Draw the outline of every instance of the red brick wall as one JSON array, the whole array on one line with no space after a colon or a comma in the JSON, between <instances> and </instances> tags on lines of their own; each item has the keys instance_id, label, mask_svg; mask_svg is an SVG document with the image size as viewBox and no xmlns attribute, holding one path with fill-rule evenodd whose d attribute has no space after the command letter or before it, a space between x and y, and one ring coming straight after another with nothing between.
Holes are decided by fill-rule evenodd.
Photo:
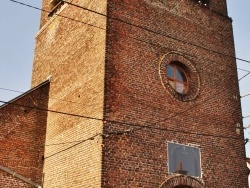
<instances>
[{"instance_id":1,"label":"red brick wall","mask_svg":"<svg viewBox=\"0 0 250 188\"><path fill-rule=\"evenodd\" d=\"M61 9L60 16L47 17L47 15L43 14L41 25L45 26L40 29L37 35L32 80L33 86L50 76L51 76L49 108L66 114L57 114L49 112L47 121L46 144L51 145L45 149L44 176L44 187L60 187L64 188L81 187L95 188L101 186L101 178L102 140L101 136L96 136L94 140L88 140L92 137L98 134L102 134L103 121L87 118L83 116L103 119L103 114L105 48L106 38L106 17L97 14L65 3ZM106 14L107 0L75 0L69 2ZM43 0L43 6L46 10L49 5L49 0ZM67 113L79 115L84 117L79 117L70 115L66 115ZM77 144L78 140L87 140ZM64 18L64 16L74 19L79 21Z\"/></svg>"},{"instance_id":2,"label":"red brick wall","mask_svg":"<svg viewBox=\"0 0 250 188\"><path fill-rule=\"evenodd\" d=\"M47 109L48 100L49 82L13 100L10 104L5 105L0 108L0 123L1 127L0 144L0 165L4 166L21 175L41 185L42 183L43 159L45 140L46 126L47 112L25 107L24 106L38 107L39 108ZM31 187L30 185L5 172L0 169L0 187L20 188L21 187Z\"/></svg>"},{"instance_id":3,"label":"red brick wall","mask_svg":"<svg viewBox=\"0 0 250 188\"><path fill-rule=\"evenodd\" d=\"M241 108L239 100L233 98L239 95L236 66L235 59L219 54L221 53L234 56L234 46L231 20L226 16L226 1L211 1L211 9L202 7L192 1L176 0L163 1L139 0L110 0L108 6L108 13L109 17L107 31L105 99L105 115L106 123L104 127L104 134L113 133L104 139L102 187L142 187L146 188L159 187L168 176L167 141L176 141L182 144L194 144L199 146L201 150L201 161L202 175L201 182L205 183L205 187L247 187L247 169L245 163L245 155L243 133L237 135L235 131L237 122L241 123ZM182 102L173 98L162 85L159 73L159 65L163 56L169 53L175 53L180 59L184 57L189 60L196 69L200 79L199 94L195 99L188 102ZM136 130L125 134L119 134L118 131ZM224 16L217 14L215 10Z\"/></svg>"},{"instance_id":4,"label":"red brick wall","mask_svg":"<svg viewBox=\"0 0 250 188\"><path fill-rule=\"evenodd\" d=\"M4 188L33 188L34 186L27 184L29 183L24 182L19 179L15 177L14 177L8 173L1 171L0 172L0 185Z\"/></svg>"}]
</instances>

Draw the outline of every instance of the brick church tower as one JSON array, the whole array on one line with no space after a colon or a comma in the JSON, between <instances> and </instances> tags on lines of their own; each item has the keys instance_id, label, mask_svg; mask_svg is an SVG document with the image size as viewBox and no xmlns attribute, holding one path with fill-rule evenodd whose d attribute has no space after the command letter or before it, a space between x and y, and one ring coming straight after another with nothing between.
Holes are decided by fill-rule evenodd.
<instances>
[{"instance_id":1,"label":"brick church tower","mask_svg":"<svg viewBox=\"0 0 250 188\"><path fill-rule=\"evenodd\" d=\"M49 97L46 139L44 162L44 187L83 188L138 188L202 188L229 187L242 188L247 187L247 169L245 163L245 153L236 65L232 27L232 21L227 14L226 0L82 0L74 0L66 2L58 0L43 0L43 9L52 11L48 13L42 13L40 30L37 35L32 83L34 87L51 76Z\"/></svg>"}]
</instances>

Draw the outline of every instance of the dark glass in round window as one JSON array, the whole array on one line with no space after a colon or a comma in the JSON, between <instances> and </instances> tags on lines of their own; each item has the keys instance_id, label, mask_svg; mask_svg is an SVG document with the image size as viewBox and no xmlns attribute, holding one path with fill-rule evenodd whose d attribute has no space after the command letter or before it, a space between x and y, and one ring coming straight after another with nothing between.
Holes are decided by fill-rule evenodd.
<instances>
[{"instance_id":1,"label":"dark glass in round window","mask_svg":"<svg viewBox=\"0 0 250 188\"><path fill-rule=\"evenodd\" d=\"M173 89L177 92L181 94L183 94L187 93L188 89L188 80L185 72L180 66L173 62L171 62L171 63L167 65L166 70L166 75L168 79L169 83Z\"/></svg>"}]
</instances>

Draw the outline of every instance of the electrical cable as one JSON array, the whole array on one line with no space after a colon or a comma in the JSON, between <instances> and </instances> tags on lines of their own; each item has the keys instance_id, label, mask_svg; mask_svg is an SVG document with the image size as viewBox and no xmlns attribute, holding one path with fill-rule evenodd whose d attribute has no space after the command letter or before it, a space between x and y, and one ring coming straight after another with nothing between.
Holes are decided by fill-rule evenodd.
<instances>
[{"instance_id":1,"label":"electrical cable","mask_svg":"<svg viewBox=\"0 0 250 188\"><path fill-rule=\"evenodd\" d=\"M145 100L142 98L133 100L134 98L134 96L128 93L131 93L128 91L124 91L124 93L120 93L120 94L129 98L133 104L139 104L145 106L146 106L157 111L162 111L162 108L156 107L151 106L153 105L149 105L149 102L151 101ZM232 124L232 122L222 120L213 115L211 115L213 120L218 120L216 121L228 124ZM171 111L165 111L160 114L164 117L166 116L164 115L171 113ZM187 115L186 113L181 114L185 116L190 116L192 117L187 111ZM77 104L81 105L84 103L75 103ZM234 108L235 109L232 113L233 116L234 112L234 111L238 110ZM93 104L90 104L86 106L90 106ZM39 100L43 100L41 99L39 98ZM60 101L59 99L56 101ZM63 101L64 103L64 100L60 100ZM210 114L205 114L208 115ZM7 90L9 90L8 88ZM230 100L229 98L228 100ZM69 100L68 102L70 102ZM72 102L74 103L76 102Z\"/></svg>"},{"instance_id":2,"label":"electrical cable","mask_svg":"<svg viewBox=\"0 0 250 188\"><path fill-rule=\"evenodd\" d=\"M78 143L74 145L69 147L69 148L64 149L56 153L51 155L48 157L46 158L48 158L62 152L75 146L80 144L81 143L87 141L85 140L87 139L80 141L73 141L71 142L76 142ZM198 133L194 133L198 136L200 135L204 136L219 137L227 138L232 139L240 139L238 138L228 137L224 137L220 135L218 136L210 134ZM138 125L141 126L137 129L136 129L129 131L127 130L123 132L121 132L118 134L132 132L141 130L146 127L144 126ZM189 134L193 134L190 132L188 132L178 131L177 130L173 132L178 132ZM164 129L163 129L162 130L172 131L174 130ZM56 143L58 144L49 144L52 145L57 145L61 143ZM91 140L91 138L88 138L87 140ZM60 144L64 144L66 143L62 143ZM123 124L125 123L123 122L122 122ZM48 146L50 145L45 145ZM114 122L113 120L112 122ZM117 123L116 121L115 123ZM130 123L129 125L131 125Z\"/></svg>"},{"instance_id":3,"label":"electrical cable","mask_svg":"<svg viewBox=\"0 0 250 188\"><path fill-rule=\"evenodd\" d=\"M0 88L0 90L11 91L12 92L21 93L21 94L26 92L23 92L19 91L6 88Z\"/></svg>"},{"instance_id":4,"label":"electrical cable","mask_svg":"<svg viewBox=\"0 0 250 188\"><path fill-rule=\"evenodd\" d=\"M242 71L249 72L250 72L250 71L244 69L238 68L236 68Z\"/></svg>"},{"instance_id":5,"label":"electrical cable","mask_svg":"<svg viewBox=\"0 0 250 188\"><path fill-rule=\"evenodd\" d=\"M86 105L87 104L77 102L75 101L71 101L67 100L59 99L52 97L50 97L48 98L53 100L65 102L79 104L80 105L84 105L82 104ZM19 91L6 88L0 88L0 90L8 91L18 93L25 94L26 92ZM38 99L40 100L44 100L43 99L39 97Z\"/></svg>"},{"instance_id":6,"label":"electrical cable","mask_svg":"<svg viewBox=\"0 0 250 188\"><path fill-rule=\"evenodd\" d=\"M81 6L76 5L72 3L65 1L63 2L70 4L74 6L76 6L83 9L87 10L100 15L107 17L107 15L94 11ZM19 3L19 4L27 6L32 8L36 8L36 9L44 11L45 10L41 9L40 9L36 7L32 6L22 3L21 3L17 1L11 0L12 2ZM45 12L49 13L51 11L45 11ZM86 22L82 22L82 23L87 24ZM116 20L118 19L110 17L113 19L117 19ZM59 16L62 16L58 14L56 14ZM73 21L76 21L74 18ZM117 21L121 21L123 20L119 20ZM238 70L242 70L244 69L240 69ZM239 81L242 79L243 79L242 77ZM238 59L239 61L239 58L235 58ZM248 75L247 73L246 77ZM250 73L249 70L248 72ZM68 16L67 18L69 18ZM128 22L127 24L129 24ZM92 24L91 26L93 26Z\"/></svg>"},{"instance_id":7,"label":"electrical cable","mask_svg":"<svg viewBox=\"0 0 250 188\"><path fill-rule=\"evenodd\" d=\"M230 123L232 122L228 122L226 123ZM217 95L217 94L216 93L216 95Z\"/></svg>"},{"instance_id":8,"label":"electrical cable","mask_svg":"<svg viewBox=\"0 0 250 188\"><path fill-rule=\"evenodd\" d=\"M89 9L85 7L80 6L67 1L62 1L73 6L75 6L84 10L86 10L99 15L104 16L128 25L133 26L137 28L142 29L146 31L172 39L182 43L186 44L203 49L203 50L218 54L219 55L220 55L231 58L248 63L250 63L250 61L240 58L235 57L230 55L215 51L211 49L205 47L190 43L191 42L184 41L180 39L169 35L164 33L157 32L142 26L127 22L121 19L109 16L105 14ZM50 13L50 11L46 10L33 6L17 1L13 0L8 0L15 3L42 11L47 12L45 13ZM97 26L83 22L79 20L76 20L72 18L64 16L60 14L54 14L56 15L64 18L69 19L73 21L80 22L103 30L107 30L105 28L101 28Z\"/></svg>"},{"instance_id":9,"label":"electrical cable","mask_svg":"<svg viewBox=\"0 0 250 188\"><path fill-rule=\"evenodd\" d=\"M70 101L59 99L55 99L57 98L50 97L50 99L54 99L54 100L67 102L79 104L79 105L83 103L79 103L74 101ZM13 90L2 88L0 88L1 89L11 91L18 92L22 93L19 91ZM147 43L147 42L140 40L138 41L142 42ZM241 69L242 70L248 72L247 70ZM210 63L211 61L212 60L208 60ZM138 39L134 38L132 38L136 40ZM151 43L148 45L153 45ZM218 63L216 62L211 62L213 63ZM214 76L214 73L213 74Z\"/></svg>"},{"instance_id":10,"label":"electrical cable","mask_svg":"<svg viewBox=\"0 0 250 188\"><path fill-rule=\"evenodd\" d=\"M87 23L80 20L76 20L72 18L62 15L54 13L56 14L54 15L58 15L57 16L65 18L69 20L85 24L99 29L104 30L105 30L105 28L99 27L92 24ZM41 11L48 13L50 13L52 12L41 8L40 8L24 3L18 1L12 0L8 0L10 1L24 6L35 9Z\"/></svg>"},{"instance_id":11,"label":"electrical cable","mask_svg":"<svg viewBox=\"0 0 250 188\"><path fill-rule=\"evenodd\" d=\"M64 151L73 147L75 146L73 146L64 150L62 151ZM56 154L52 154L51 156L47 157L48 158ZM243 77L246 77L250 72L245 76ZM242 77L240 80L239 78L239 81L243 79ZM79 143L75 145L81 144ZM61 150L59 153L62 152ZM86 24L86 23L85 22L85 24ZM236 59L237 59L237 58L236 57ZM239 59L238 58L238 60L239 60ZM89 139L88 138L88 140L89 140Z\"/></svg>"},{"instance_id":12,"label":"electrical cable","mask_svg":"<svg viewBox=\"0 0 250 188\"><path fill-rule=\"evenodd\" d=\"M238 80L240 81L242 79L244 79L242 78L240 79ZM50 157L54 155L56 154L54 154L50 156L48 157ZM247 76L249 74L248 72ZM74 147L73 145L72 147ZM79 144L80 144L80 143L79 142ZM77 143L77 145L78 145L78 144ZM69 149L69 148L68 147L68 149ZM62 152L62 151L61 150L61 152Z\"/></svg>"},{"instance_id":13,"label":"electrical cable","mask_svg":"<svg viewBox=\"0 0 250 188\"><path fill-rule=\"evenodd\" d=\"M214 53L231 58L248 63L250 63L250 61L245 59L239 58L226 54L219 52L216 51L208 48L191 43L187 41L185 41L176 37L171 36L167 34L152 30L148 28L144 27L143 26L131 23L118 18L113 17L87 8L76 4L74 4L70 2L62 0L64 2L68 4L88 11L105 17L108 18L112 19L125 24L136 27L137 28L142 29L149 32L166 37L177 41L182 43L187 44L191 46L197 47L210 52ZM12 1L14 0L10 0Z\"/></svg>"},{"instance_id":14,"label":"electrical cable","mask_svg":"<svg viewBox=\"0 0 250 188\"><path fill-rule=\"evenodd\" d=\"M60 101L70 102L75 103L81 105L83 103L80 103L72 101L68 101L60 99L55 99L57 98L50 97L50 99L52 99ZM8 90L10 89L5 89ZM213 63L213 62L212 61L212 63ZM127 96L127 93L126 94ZM132 97L133 97L133 96L132 95ZM240 97L240 96L239 95L239 97Z\"/></svg>"},{"instance_id":15,"label":"electrical cable","mask_svg":"<svg viewBox=\"0 0 250 188\"><path fill-rule=\"evenodd\" d=\"M165 46L159 44L159 41L157 44L152 42L145 41L134 37L128 37L130 38L141 42L145 44L162 48L167 49L170 51L174 51L178 53L186 55L186 56L194 58L194 57L193 57L188 54L186 54L182 52L173 50L173 49L166 48ZM219 62L206 58L202 57L198 58L200 57L195 57L196 58L200 61L203 61L210 62L210 64L216 64ZM240 68L234 67L231 65L223 65L230 68L236 69L250 73L250 71L248 70L247 70ZM216 74L214 71L213 75Z\"/></svg>"},{"instance_id":16,"label":"electrical cable","mask_svg":"<svg viewBox=\"0 0 250 188\"><path fill-rule=\"evenodd\" d=\"M204 123L204 119L198 118L197 117L193 119L193 121L200 120ZM232 123L225 121L220 121L220 119L218 119L218 123L219 121L226 124L227 124L227 127L229 123L232 124ZM185 114L185 113L182 115L189 117L190 119L190 114ZM233 111L232 115L234 113ZM75 140L74 142L76 142ZM236 109L235 110L236 112ZM164 115L164 114L163 113L163 115ZM208 117L208 116L207 115L207 117Z\"/></svg>"},{"instance_id":17,"label":"electrical cable","mask_svg":"<svg viewBox=\"0 0 250 188\"><path fill-rule=\"evenodd\" d=\"M90 9L77 5L66 1L64 1L65 3L81 8L85 10L87 10L94 13L107 17L108 17L108 16L102 13L100 13L96 11L94 11ZM10 0L10 1L21 4L21 5L25 5L25 6L27 5L28 7L35 8L39 10L44 11L48 13L50 13L50 11L46 11L42 9L40 9L36 7L32 6L22 3L18 2L19 1ZM55 15L61 16L63 15L57 14ZM113 19L117 20L116 18L112 18L111 16L111 19ZM119 20L117 21L122 21L123 23L123 20L117 19ZM131 25L130 23L124 22L127 24ZM239 58L234 58L240 60L242 59ZM87 24L86 22L82 22L81 20L82 23ZM240 80L239 78L239 81L243 79L243 76ZM69 19L72 19L68 17L66 17ZM242 69L238 68L240 69L238 70L244 70ZM244 76L245 78L248 74ZM76 21L74 18L73 21ZM250 71L247 72L250 74ZM91 24L91 26L95 26L93 25ZM141 26L137 26L135 27L139 27ZM170 38L172 37L167 36ZM181 41L184 42L186 41ZM209 50L211 49L206 49ZM213 49L212 51L214 52ZM245 69L244 71L246 71Z\"/></svg>"},{"instance_id":18,"label":"electrical cable","mask_svg":"<svg viewBox=\"0 0 250 188\"><path fill-rule=\"evenodd\" d=\"M49 155L50 156L43 158L46 159L47 159L60 153L70 149L76 146L89 140L92 140L96 137L100 135L98 134L97 134L93 136L83 140L69 147L59 151L53 154Z\"/></svg>"},{"instance_id":19,"label":"electrical cable","mask_svg":"<svg viewBox=\"0 0 250 188\"><path fill-rule=\"evenodd\" d=\"M245 118L249 118L250 116L250 115L246 115L248 116L244 116L243 119Z\"/></svg>"},{"instance_id":20,"label":"electrical cable","mask_svg":"<svg viewBox=\"0 0 250 188\"><path fill-rule=\"evenodd\" d=\"M240 139L237 137L229 137L218 135L207 134L201 133L184 131L165 128L161 128L154 126L146 125L144 126L140 124L134 123L129 123L120 121L110 120L93 117L88 116L80 115L69 113L58 111L41 108L37 107L24 105L13 103L8 102L4 101L0 101L0 102L11 105L16 106L28 108L36 110L44 111L49 112L57 113L59 114L72 116L95 120L99 121L108 122L116 124L127 125L132 127L136 127L144 129L144 128L151 129L159 130L163 131L178 132L188 134L192 134L204 136L211 136L224 138L233 139ZM171 116L173 117L169 117L168 120L174 117L176 116ZM137 130L132 130L133 132ZM178 114L180 114L179 112Z\"/></svg>"},{"instance_id":21,"label":"electrical cable","mask_svg":"<svg viewBox=\"0 0 250 188\"><path fill-rule=\"evenodd\" d=\"M246 74L237 81L240 81L244 78L248 76L250 73L249 71L247 74Z\"/></svg>"},{"instance_id":22,"label":"electrical cable","mask_svg":"<svg viewBox=\"0 0 250 188\"><path fill-rule=\"evenodd\" d=\"M14 0L10 0L12 1Z\"/></svg>"},{"instance_id":23,"label":"electrical cable","mask_svg":"<svg viewBox=\"0 0 250 188\"><path fill-rule=\"evenodd\" d=\"M192 110L201 104L202 104L208 101L209 100L213 99L214 97L214 95L211 95L213 96L207 98L191 107L190 107L186 110L182 111L171 116L162 120L155 122L154 121L154 126L157 122L158 123L165 121L166 121L173 118L188 112L191 110ZM222 90L215 95L219 96L218 95L223 93L226 91Z\"/></svg>"},{"instance_id":24,"label":"electrical cable","mask_svg":"<svg viewBox=\"0 0 250 188\"><path fill-rule=\"evenodd\" d=\"M250 96L250 93L242 96L241 97L241 98L248 97L246 96Z\"/></svg>"}]
</instances>

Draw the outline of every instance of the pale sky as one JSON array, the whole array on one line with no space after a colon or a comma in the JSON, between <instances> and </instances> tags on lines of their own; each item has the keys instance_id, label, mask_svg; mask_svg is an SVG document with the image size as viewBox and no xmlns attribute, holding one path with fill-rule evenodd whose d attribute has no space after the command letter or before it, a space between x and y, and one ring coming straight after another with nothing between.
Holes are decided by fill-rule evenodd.
<instances>
[{"instance_id":1,"label":"pale sky","mask_svg":"<svg viewBox=\"0 0 250 188\"><path fill-rule=\"evenodd\" d=\"M25 92L30 89L32 66L35 41L35 35L39 28L40 16L41 12L37 10L14 3L8 0L1 0L0 9L0 101L8 101L20 94L16 92L3 90L3 89L7 89ZM228 8L229 16L233 18L234 40L235 38L236 56L239 58L245 59L250 61L250 39L249 35L250 33L250 0L228 0ZM240 91L242 96L250 93L250 75L240 81ZM250 96L248 97L242 98L242 113L244 117L250 115ZM38 7L41 7L42 0L18 0L18 1ZM242 68L250 71L250 65L249 63L237 61L238 68ZM250 118L243 118L244 126L250 125ZM250 156L250 142L246 146L247 156ZM250 128L245 131L245 137L250 139ZM246 73L242 71L238 71L239 77L240 79Z\"/></svg>"}]
</instances>

